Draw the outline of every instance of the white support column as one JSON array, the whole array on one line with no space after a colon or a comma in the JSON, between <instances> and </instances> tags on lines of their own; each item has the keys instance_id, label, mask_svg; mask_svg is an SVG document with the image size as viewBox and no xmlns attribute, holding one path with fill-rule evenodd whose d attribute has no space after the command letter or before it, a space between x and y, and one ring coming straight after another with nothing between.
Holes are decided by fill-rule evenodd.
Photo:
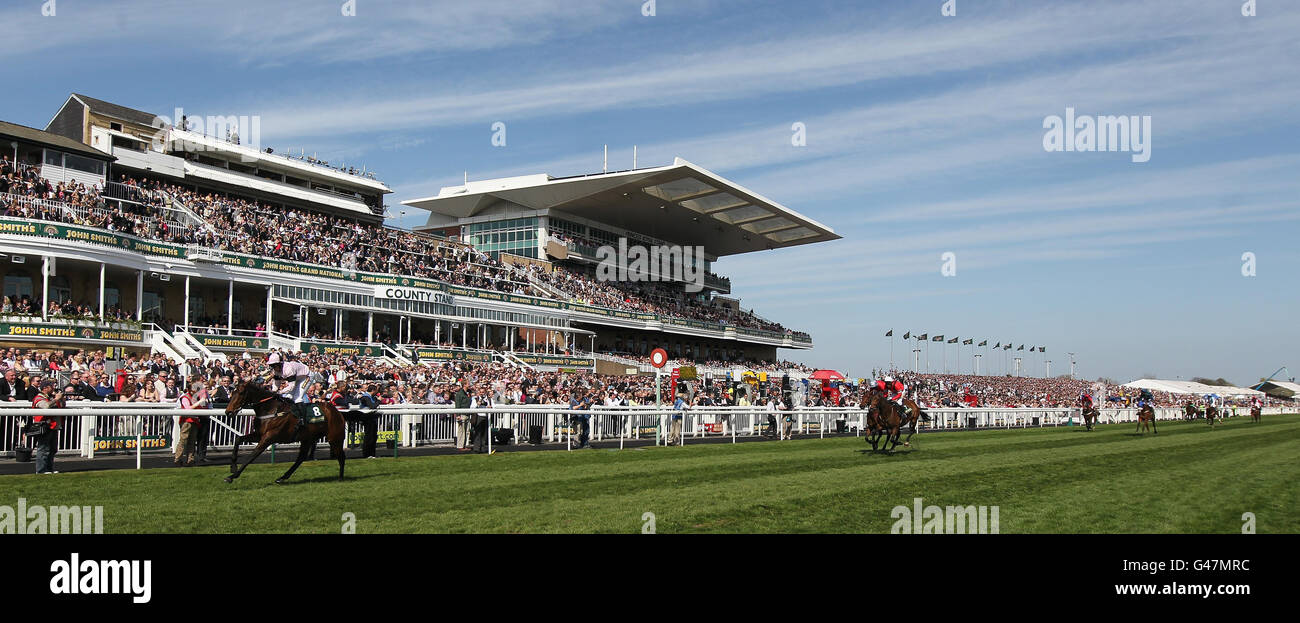
<instances>
[{"instance_id":1,"label":"white support column","mask_svg":"<svg viewBox=\"0 0 1300 623\"><path fill-rule=\"evenodd\" d=\"M439 344L441 343L441 327L444 321L440 320L435 320L435 342Z\"/></svg>"},{"instance_id":2,"label":"white support column","mask_svg":"<svg viewBox=\"0 0 1300 623\"><path fill-rule=\"evenodd\" d=\"M234 303L233 289L234 283L232 278L228 283L227 335L233 335L233 301Z\"/></svg>"},{"instance_id":3,"label":"white support column","mask_svg":"<svg viewBox=\"0 0 1300 623\"><path fill-rule=\"evenodd\" d=\"M50 302L49 297L48 287L50 263L50 256L42 256L42 293L41 314L43 319L47 319Z\"/></svg>"},{"instance_id":4,"label":"white support column","mask_svg":"<svg viewBox=\"0 0 1300 623\"><path fill-rule=\"evenodd\" d=\"M105 306L105 295L104 291L105 287L106 269L106 264L101 262L100 268L99 285L99 316L102 320L104 316Z\"/></svg>"},{"instance_id":5,"label":"white support column","mask_svg":"<svg viewBox=\"0 0 1300 623\"><path fill-rule=\"evenodd\" d=\"M334 308L334 339L337 343L341 339L342 311L338 308Z\"/></svg>"},{"instance_id":6,"label":"white support column","mask_svg":"<svg viewBox=\"0 0 1300 623\"><path fill-rule=\"evenodd\" d=\"M367 311L367 343L373 342L373 324L374 316L373 312Z\"/></svg>"},{"instance_id":7,"label":"white support column","mask_svg":"<svg viewBox=\"0 0 1300 623\"><path fill-rule=\"evenodd\" d=\"M462 322L462 348L467 348L467 335L468 323Z\"/></svg>"},{"instance_id":8,"label":"white support column","mask_svg":"<svg viewBox=\"0 0 1300 623\"><path fill-rule=\"evenodd\" d=\"M266 310L266 322L265 327L268 340L268 344L271 335L273 314L273 286L267 286L267 294L265 310Z\"/></svg>"},{"instance_id":9,"label":"white support column","mask_svg":"<svg viewBox=\"0 0 1300 623\"><path fill-rule=\"evenodd\" d=\"M144 272L144 270L137 271L136 306L136 317L137 322L143 322L142 314L143 312L143 294Z\"/></svg>"},{"instance_id":10,"label":"white support column","mask_svg":"<svg viewBox=\"0 0 1300 623\"><path fill-rule=\"evenodd\" d=\"M184 297L183 304L183 323L187 331L189 330L190 320L191 277L188 274L185 279Z\"/></svg>"}]
</instances>

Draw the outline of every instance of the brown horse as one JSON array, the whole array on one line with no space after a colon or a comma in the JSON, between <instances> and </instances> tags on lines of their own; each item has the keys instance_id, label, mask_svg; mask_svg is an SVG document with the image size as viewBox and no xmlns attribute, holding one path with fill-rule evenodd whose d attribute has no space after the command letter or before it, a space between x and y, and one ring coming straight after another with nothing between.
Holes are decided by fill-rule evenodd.
<instances>
[{"instance_id":1,"label":"brown horse","mask_svg":"<svg viewBox=\"0 0 1300 623\"><path fill-rule=\"evenodd\" d=\"M1255 406L1250 409L1250 415L1253 423L1260 423L1261 419L1262 410L1259 406Z\"/></svg>"},{"instance_id":2,"label":"brown horse","mask_svg":"<svg viewBox=\"0 0 1300 623\"><path fill-rule=\"evenodd\" d=\"M915 425L916 422L929 422L931 418L929 417L928 413L919 407L912 399L904 398L903 401L903 405L912 412L912 421ZM905 443L905 447L911 444Z\"/></svg>"},{"instance_id":3,"label":"brown horse","mask_svg":"<svg viewBox=\"0 0 1300 623\"><path fill-rule=\"evenodd\" d=\"M1140 408L1138 412L1138 426L1136 432L1145 434L1145 428L1150 428L1158 436L1158 430L1156 430L1155 417L1154 409L1149 404Z\"/></svg>"},{"instance_id":4,"label":"brown horse","mask_svg":"<svg viewBox=\"0 0 1300 623\"><path fill-rule=\"evenodd\" d=\"M1207 405L1205 413L1206 413L1206 417L1211 428L1215 428L1216 419L1218 419L1218 410L1215 406L1211 405Z\"/></svg>"},{"instance_id":5,"label":"brown horse","mask_svg":"<svg viewBox=\"0 0 1300 623\"><path fill-rule=\"evenodd\" d=\"M1098 419L1100 414L1099 410L1094 407L1089 407L1081 409L1081 417L1083 418L1087 431L1092 431Z\"/></svg>"},{"instance_id":6,"label":"brown horse","mask_svg":"<svg viewBox=\"0 0 1300 623\"><path fill-rule=\"evenodd\" d=\"M872 444L874 452L881 448L878 443L882 435L889 446L885 451L891 451L899 444L902 427L908 426L909 432L907 439L903 440L905 447L910 446L910 439L916 432L916 423L919 418L925 417L925 413L913 404L911 416L906 409L889 400L884 392L873 387L867 394L864 400L869 409L868 421L871 431L866 441Z\"/></svg>"},{"instance_id":7,"label":"brown horse","mask_svg":"<svg viewBox=\"0 0 1300 623\"><path fill-rule=\"evenodd\" d=\"M1195 405L1190 402L1186 402L1184 410L1185 414L1185 418L1187 421L1191 421L1195 419L1199 416L1199 412Z\"/></svg>"},{"instance_id":8,"label":"brown horse","mask_svg":"<svg viewBox=\"0 0 1300 623\"><path fill-rule=\"evenodd\" d=\"M255 416L253 432L236 438L231 460L231 473L224 481L231 484L270 444L299 442L299 452L295 462L275 483L282 484L292 475L315 448L317 442L323 437L329 441L332 455L338 460L340 481L344 475L345 454L342 446L346 425L344 416L329 402L316 402L311 405L313 412L324 417L324 422L305 424L300 430L296 430L298 421L291 403L256 382L246 381L236 388L225 411L227 416L233 416L245 407L253 409ZM244 465L237 465L240 444L256 440L258 444Z\"/></svg>"}]
</instances>

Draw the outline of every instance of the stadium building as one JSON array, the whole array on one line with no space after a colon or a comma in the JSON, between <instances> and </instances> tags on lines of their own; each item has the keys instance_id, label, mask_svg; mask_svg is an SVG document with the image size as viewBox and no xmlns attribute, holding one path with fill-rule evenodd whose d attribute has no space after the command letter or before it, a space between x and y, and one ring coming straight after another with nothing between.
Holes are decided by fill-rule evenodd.
<instances>
[{"instance_id":1,"label":"stadium building","mask_svg":"<svg viewBox=\"0 0 1300 623\"><path fill-rule=\"evenodd\" d=\"M353 352L403 363L456 359L552 368L592 368L621 373L648 369L640 357L661 346L680 359L708 362L776 361L778 348L811 349L811 336L742 310L727 279L710 270L718 257L838 239L831 229L691 163L569 178L539 175L468 183L404 205L430 212L427 224L412 231L383 227L388 187L369 172L241 143L234 130L197 129L188 117L173 125L161 116L73 93L43 131L0 122L6 179L0 189L0 270L7 309L0 318L0 347L159 352L178 360L276 348L317 352ZM700 247L702 290L682 281L608 282L595 278L599 246L616 246L620 239L636 245Z\"/></svg>"}]
</instances>

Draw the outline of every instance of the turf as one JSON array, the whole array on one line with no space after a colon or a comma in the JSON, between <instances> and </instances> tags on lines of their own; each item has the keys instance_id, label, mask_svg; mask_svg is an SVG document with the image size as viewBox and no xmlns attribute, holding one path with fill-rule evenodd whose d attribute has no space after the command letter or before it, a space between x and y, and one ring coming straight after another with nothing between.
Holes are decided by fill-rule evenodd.
<instances>
[{"instance_id":1,"label":"turf","mask_svg":"<svg viewBox=\"0 0 1300 623\"><path fill-rule=\"evenodd\" d=\"M1205 423L1160 423L1160 435L1135 435L1131 424L1102 426L1090 433L1079 427L921 434L912 447L889 455L868 453L861 437L660 448L512 453L350 461L347 481L336 482L337 464L326 461L305 464L286 486L271 484L287 465L252 465L235 484L223 484L226 467L97 472L0 477L0 504L13 505L23 496L29 505L103 505L105 533L339 533L345 513L354 513L356 533L473 532L640 533L644 513L651 512L658 533L711 532L771 533L780 532L888 533L895 521L890 510L921 496L925 505L998 506L1001 533L1241 533L1243 512L1255 513L1258 533L1300 533L1300 416L1267 416L1260 425L1238 417L1211 430Z\"/></svg>"}]
</instances>

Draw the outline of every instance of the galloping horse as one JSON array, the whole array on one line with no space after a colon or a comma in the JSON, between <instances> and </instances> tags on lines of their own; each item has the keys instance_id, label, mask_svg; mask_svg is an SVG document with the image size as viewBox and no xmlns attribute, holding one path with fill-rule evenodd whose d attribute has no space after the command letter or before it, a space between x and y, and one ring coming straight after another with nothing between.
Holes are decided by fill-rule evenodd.
<instances>
[{"instance_id":1,"label":"galloping horse","mask_svg":"<svg viewBox=\"0 0 1300 623\"><path fill-rule=\"evenodd\" d=\"M1092 431L1100 415L1099 410L1094 407L1089 407L1081 409L1081 415L1084 421L1087 430Z\"/></svg>"},{"instance_id":2,"label":"galloping horse","mask_svg":"<svg viewBox=\"0 0 1300 623\"><path fill-rule=\"evenodd\" d=\"M1155 424L1155 413L1153 407L1149 405L1145 405L1138 410L1138 426L1136 431L1144 434L1145 430L1148 426L1158 436L1158 431Z\"/></svg>"},{"instance_id":3,"label":"galloping horse","mask_svg":"<svg viewBox=\"0 0 1300 623\"><path fill-rule=\"evenodd\" d=\"M912 402L910 416L906 409L887 399L886 394L878 389L872 388L863 399L869 410L868 424L871 431L866 440L873 445L873 451L879 451L879 438L885 435L885 443L890 444L886 451L891 451L899 444L902 427L909 426L909 433L907 439L903 440L905 446L910 446L910 439L916 432L916 424L919 419L929 420L928 416Z\"/></svg>"},{"instance_id":4,"label":"galloping horse","mask_svg":"<svg viewBox=\"0 0 1300 623\"><path fill-rule=\"evenodd\" d=\"M1262 409L1257 406L1253 406L1250 410L1250 415L1253 423L1259 423L1261 420Z\"/></svg>"},{"instance_id":5,"label":"galloping horse","mask_svg":"<svg viewBox=\"0 0 1300 623\"><path fill-rule=\"evenodd\" d=\"M1187 421L1191 421L1197 418L1199 414L1198 410L1194 404L1190 402L1187 402L1184 409L1185 414L1185 418Z\"/></svg>"},{"instance_id":6,"label":"galloping horse","mask_svg":"<svg viewBox=\"0 0 1300 623\"><path fill-rule=\"evenodd\" d=\"M313 450L318 440L324 437L329 441L332 455L337 458L339 465L339 479L343 480L345 456L342 444L346 426L344 416L329 402L314 402L311 410L324 417L324 422L305 424L301 430L295 431L298 421L289 402L256 382L245 381L235 389L225 410L226 416L233 416L246 407L251 408L256 415L253 432L235 439L231 460L231 474L225 478L225 483L232 483L270 444L299 442L299 452L295 462L275 483L282 484L290 477ZM254 440L259 442L244 465L237 465L240 444Z\"/></svg>"},{"instance_id":7,"label":"galloping horse","mask_svg":"<svg viewBox=\"0 0 1300 623\"><path fill-rule=\"evenodd\" d=\"M1211 428L1214 428L1216 420L1218 417L1218 410L1215 406L1211 405L1207 405L1206 410L1206 417Z\"/></svg>"}]
</instances>

